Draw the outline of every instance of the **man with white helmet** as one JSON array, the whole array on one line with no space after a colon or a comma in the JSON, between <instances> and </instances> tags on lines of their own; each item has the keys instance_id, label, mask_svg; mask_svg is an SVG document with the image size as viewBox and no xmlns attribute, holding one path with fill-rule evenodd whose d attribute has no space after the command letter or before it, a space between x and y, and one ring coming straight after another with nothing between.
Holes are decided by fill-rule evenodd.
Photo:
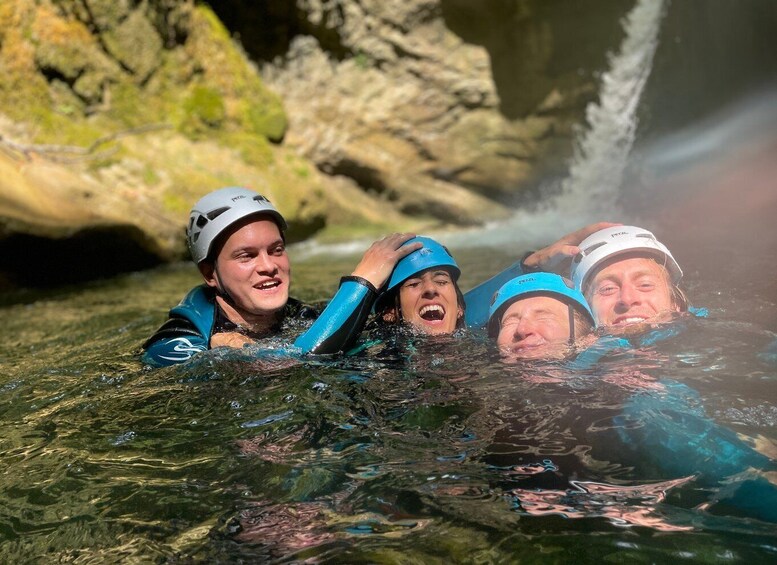
<instances>
[{"instance_id":1,"label":"man with white helmet","mask_svg":"<svg viewBox=\"0 0 777 565\"><path fill-rule=\"evenodd\" d=\"M169 319L144 345L143 361L154 366L164 366L186 361L200 351L219 346L240 347L281 331L288 319L314 319L319 315L314 309L289 297L291 267L285 244L286 221L267 198L251 190L240 187L228 187L209 193L198 201L191 211L186 231L187 241L193 259L206 283L192 289L178 306L171 310ZM325 312L308 331L295 341L296 351L304 352L329 353L339 351L355 339L354 331L369 314L379 287L385 282L397 261L419 247L415 245L401 247L413 234L394 234L372 244L350 277L343 277L340 288Z\"/></svg>"},{"instance_id":2,"label":"man with white helmet","mask_svg":"<svg viewBox=\"0 0 777 565\"><path fill-rule=\"evenodd\" d=\"M635 325L669 321L674 314L688 309L687 300L678 285L682 275L682 271L667 247L657 240L650 231L634 226L614 226L593 233L580 243L579 252L572 261L571 277L576 286L583 292L591 307L598 325L612 331Z\"/></svg>"},{"instance_id":3,"label":"man with white helmet","mask_svg":"<svg viewBox=\"0 0 777 565\"><path fill-rule=\"evenodd\" d=\"M522 359L562 359L575 352L576 347L582 345L581 340L592 333L594 325L593 315L583 296L568 279L552 273L534 273L519 276L509 281L498 290L492 301L487 329L490 337L495 338L505 360L512 362Z\"/></svg>"}]
</instances>

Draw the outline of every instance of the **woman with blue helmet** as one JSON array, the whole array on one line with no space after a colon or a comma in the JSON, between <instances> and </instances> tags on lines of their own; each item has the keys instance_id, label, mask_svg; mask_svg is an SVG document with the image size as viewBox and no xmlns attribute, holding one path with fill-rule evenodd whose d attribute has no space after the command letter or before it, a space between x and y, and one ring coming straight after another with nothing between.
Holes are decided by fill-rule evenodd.
<instances>
[{"instance_id":1,"label":"woman with blue helmet","mask_svg":"<svg viewBox=\"0 0 777 565\"><path fill-rule=\"evenodd\" d=\"M453 333L457 329L464 326L464 300L457 283L461 271L448 249L430 237L419 236L408 240L404 245L420 245L420 247L407 255L398 262L376 304L375 310L378 320L386 324L407 324L420 333L433 335Z\"/></svg>"},{"instance_id":2,"label":"woman with blue helmet","mask_svg":"<svg viewBox=\"0 0 777 565\"><path fill-rule=\"evenodd\" d=\"M494 296L490 307L487 327L489 336L495 338L504 357L509 360L562 358L567 356L575 346L579 339L591 333L594 326L593 315L583 295L566 279L551 273L533 273L517 277L504 284Z\"/></svg>"}]
</instances>

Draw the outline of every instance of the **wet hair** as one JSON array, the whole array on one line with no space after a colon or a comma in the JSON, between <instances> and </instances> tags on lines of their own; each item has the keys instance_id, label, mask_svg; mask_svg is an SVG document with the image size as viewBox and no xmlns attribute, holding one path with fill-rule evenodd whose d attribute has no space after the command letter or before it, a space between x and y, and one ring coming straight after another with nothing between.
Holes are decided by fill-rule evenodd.
<instances>
[{"instance_id":1,"label":"wet hair","mask_svg":"<svg viewBox=\"0 0 777 565\"><path fill-rule=\"evenodd\" d=\"M577 337L582 337L589 334L594 330L594 325L588 314L583 312L579 307L573 305L573 317L575 326L574 330Z\"/></svg>"}]
</instances>

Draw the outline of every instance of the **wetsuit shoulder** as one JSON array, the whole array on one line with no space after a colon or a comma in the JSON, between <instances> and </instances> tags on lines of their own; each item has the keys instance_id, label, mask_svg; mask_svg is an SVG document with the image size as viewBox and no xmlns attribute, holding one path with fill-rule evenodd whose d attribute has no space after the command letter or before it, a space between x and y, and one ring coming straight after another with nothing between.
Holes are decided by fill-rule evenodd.
<instances>
[{"instance_id":1,"label":"wetsuit shoulder","mask_svg":"<svg viewBox=\"0 0 777 565\"><path fill-rule=\"evenodd\" d=\"M171 309L167 320L143 345L142 361L147 364L158 367L170 365L186 361L197 353L208 349L215 316L215 304L213 298L213 292L204 284L191 290L178 305Z\"/></svg>"},{"instance_id":2,"label":"wetsuit shoulder","mask_svg":"<svg viewBox=\"0 0 777 565\"><path fill-rule=\"evenodd\" d=\"M488 320L488 316L493 296L505 283L512 279L525 273L521 260L512 264L501 272L473 288L464 294L464 298L466 306L465 313L465 320L468 327L483 327Z\"/></svg>"}]
</instances>

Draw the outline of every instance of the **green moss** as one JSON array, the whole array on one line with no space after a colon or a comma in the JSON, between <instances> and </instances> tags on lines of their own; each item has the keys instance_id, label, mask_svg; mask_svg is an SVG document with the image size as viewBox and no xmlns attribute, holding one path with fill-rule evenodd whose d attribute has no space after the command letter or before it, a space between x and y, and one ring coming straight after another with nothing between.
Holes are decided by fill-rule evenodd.
<instances>
[{"instance_id":1,"label":"green moss","mask_svg":"<svg viewBox=\"0 0 777 565\"><path fill-rule=\"evenodd\" d=\"M191 202L183 197L178 193L170 192L166 192L162 198L162 204L168 211L180 213L184 213L190 211Z\"/></svg>"},{"instance_id":2,"label":"green moss","mask_svg":"<svg viewBox=\"0 0 777 565\"><path fill-rule=\"evenodd\" d=\"M263 136L275 142L281 142L288 126L288 120L280 104L271 102L262 105L250 103L245 114L245 121L250 131Z\"/></svg>"},{"instance_id":3,"label":"green moss","mask_svg":"<svg viewBox=\"0 0 777 565\"><path fill-rule=\"evenodd\" d=\"M142 175L143 182L148 185L154 185L159 183L160 178L155 169L150 166L147 163L144 167Z\"/></svg>"},{"instance_id":4,"label":"green moss","mask_svg":"<svg viewBox=\"0 0 777 565\"><path fill-rule=\"evenodd\" d=\"M273 164L274 160L273 151L267 139L262 136L241 131L223 133L218 140L221 144L238 151L242 159L247 163L262 169L266 168Z\"/></svg>"},{"instance_id":5,"label":"green moss","mask_svg":"<svg viewBox=\"0 0 777 565\"><path fill-rule=\"evenodd\" d=\"M226 112L224 102L219 92L213 88L205 86L195 86L184 102L183 107L184 115L179 127L182 132L195 138L221 126L225 120Z\"/></svg>"}]
</instances>

